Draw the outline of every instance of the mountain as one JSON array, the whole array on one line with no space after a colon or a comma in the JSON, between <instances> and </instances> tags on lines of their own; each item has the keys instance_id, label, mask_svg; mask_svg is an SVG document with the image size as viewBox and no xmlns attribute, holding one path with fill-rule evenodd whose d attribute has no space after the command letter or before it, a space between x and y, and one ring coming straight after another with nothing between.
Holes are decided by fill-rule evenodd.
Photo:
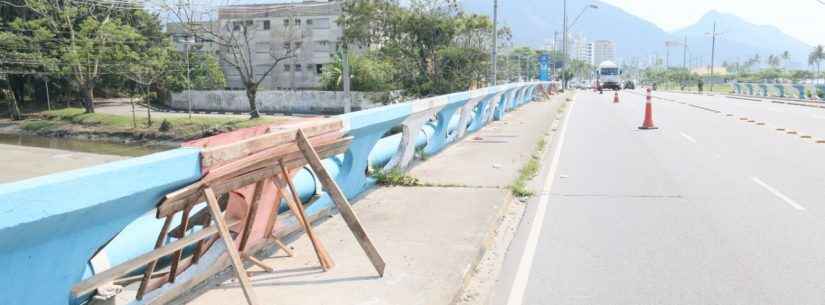
<instances>
[{"instance_id":1,"label":"mountain","mask_svg":"<svg viewBox=\"0 0 825 305\"><path fill-rule=\"evenodd\" d=\"M693 25L669 33L649 21L629 13L616 6L599 1L581 0L567 0L568 19L570 23L589 4L596 4L599 9L588 9L569 31L576 33L580 33L590 41L603 39L615 41L618 61L635 57L645 60L654 54L664 57L666 52L665 41L675 41L682 42L687 36L688 56L693 58L695 62L709 64L712 40L704 33L712 31L714 21L717 21L717 31L721 33L718 37L716 48L716 62L718 66L725 61L744 61L758 53L763 60L771 54L777 55L787 50L791 56L790 66L800 68L805 66L808 52L812 47L784 33L778 27L752 24L734 15L710 11ZM499 23L513 29L513 41L518 45L525 45L533 47L542 47L553 40L554 32L561 32L562 16L562 1L532 0L499 0ZM461 0L463 8L469 12L487 15L492 14L492 0ZM680 46L670 49L670 61L672 65L681 65L683 51Z\"/></svg>"},{"instance_id":2,"label":"mountain","mask_svg":"<svg viewBox=\"0 0 825 305\"><path fill-rule=\"evenodd\" d=\"M767 25L758 25L748 22L737 16L710 10L696 23L685 28L674 31L670 34L677 37L688 37L691 53L704 54L709 54L711 50L710 37L705 34L712 31L714 20L717 24L717 30L719 34L717 42L717 56L723 60L733 61L744 60L758 54L763 60L772 54L778 55L785 51L790 53L790 66L801 68L806 66L807 56L813 47L801 41L784 33L778 27ZM691 44L691 41L700 42Z\"/></svg>"},{"instance_id":3,"label":"mountain","mask_svg":"<svg viewBox=\"0 0 825 305\"><path fill-rule=\"evenodd\" d=\"M578 14L589 4L596 4L599 9L587 9L569 31L583 34L589 41L605 39L615 41L617 56L621 58L640 57L646 57L653 51L663 51L664 41L668 38L669 34L651 22L628 13L617 7L600 1L580 0L567 0L568 22L572 23ZM554 32L558 31L561 38L563 16L562 11L562 1L534 0L499 0L499 18L500 24L509 26L513 31L513 40L518 45L527 45L533 47L543 47L545 43L553 40ZM462 0L462 5L466 11L480 14L491 15L492 9L492 0Z\"/></svg>"}]
</instances>

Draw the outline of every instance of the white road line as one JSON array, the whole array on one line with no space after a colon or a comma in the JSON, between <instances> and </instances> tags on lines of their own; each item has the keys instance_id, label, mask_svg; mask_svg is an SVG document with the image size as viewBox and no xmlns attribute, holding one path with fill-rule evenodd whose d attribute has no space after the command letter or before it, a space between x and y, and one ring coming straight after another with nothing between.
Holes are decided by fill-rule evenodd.
<instances>
[{"instance_id":1,"label":"white road line","mask_svg":"<svg viewBox=\"0 0 825 305\"><path fill-rule=\"evenodd\" d=\"M543 186L536 211L536 215L532 224L530 230L522 256L519 262L518 268L507 301L507 305L519 305L523 304L523 300L534 258L539 237L542 229L551 190L558 166L558 164L565 138L568 123L575 104L575 101L570 107L565 116L564 120L550 165L547 178Z\"/></svg>"},{"instance_id":2,"label":"white road line","mask_svg":"<svg viewBox=\"0 0 825 305\"><path fill-rule=\"evenodd\" d=\"M777 197L785 202L792 207L796 209L801 211L805 211L807 209L790 198L764 182L757 177L750 178L756 183L775 195Z\"/></svg>"},{"instance_id":3,"label":"white road line","mask_svg":"<svg viewBox=\"0 0 825 305\"><path fill-rule=\"evenodd\" d=\"M697 143L697 141L692 137L682 132L680 132L681 136L688 140L689 141L693 143Z\"/></svg>"}]
</instances>

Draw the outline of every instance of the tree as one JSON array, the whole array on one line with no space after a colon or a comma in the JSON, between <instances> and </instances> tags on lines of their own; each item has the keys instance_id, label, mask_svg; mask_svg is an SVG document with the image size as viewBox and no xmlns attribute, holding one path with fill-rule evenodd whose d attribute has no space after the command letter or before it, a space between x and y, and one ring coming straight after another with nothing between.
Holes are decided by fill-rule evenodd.
<instances>
[{"instance_id":1,"label":"tree","mask_svg":"<svg viewBox=\"0 0 825 305\"><path fill-rule=\"evenodd\" d=\"M196 22L195 17L198 13L185 3L176 2L175 4L161 4L163 8L173 14L196 39L210 41L219 47L218 56L221 62L237 73L246 92L250 109L250 119L261 117L256 101L257 92L261 84L281 62L296 57L302 46L303 32L295 22L286 22L282 25L274 24L269 24L270 20L254 20L253 18L267 15L274 12L263 12L252 10L241 9L227 11L219 22ZM275 45L254 38L264 33L278 38L284 45ZM278 10L286 12L286 20L293 20L295 6L284 6ZM254 58L260 55L268 56L268 62L262 63Z\"/></svg>"},{"instance_id":2,"label":"tree","mask_svg":"<svg viewBox=\"0 0 825 305\"><path fill-rule=\"evenodd\" d=\"M90 2L46 0L24 0L25 6L35 17L26 21L22 27L24 31L51 33L53 41L58 42L58 47L50 48L49 53L58 63L57 70L60 74L71 78L81 93L83 106L87 113L94 113L94 90L97 83L103 75L125 69L123 62L130 44L140 35L122 19L142 9L135 7L131 7L119 1L105 2Z\"/></svg>"},{"instance_id":3,"label":"tree","mask_svg":"<svg viewBox=\"0 0 825 305\"><path fill-rule=\"evenodd\" d=\"M781 55L782 60L785 65L789 62L791 57L789 51L785 50Z\"/></svg>"},{"instance_id":4,"label":"tree","mask_svg":"<svg viewBox=\"0 0 825 305\"><path fill-rule=\"evenodd\" d=\"M351 69L351 82L352 90L361 91L385 91L394 89L391 81L393 70L391 63L368 56L363 56L351 55L349 61ZM324 66L321 78L322 88L326 90L341 90L343 87L342 70L342 55L340 51L336 55L333 63Z\"/></svg>"},{"instance_id":5,"label":"tree","mask_svg":"<svg viewBox=\"0 0 825 305\"><path fill-rule=\"evenodd\" d=\"M809 65L815 65L816 67L816 77L819 77L820 73L820 65L823 59L825 59L825 47L822 46L824 45L817 45L812 51L809 55L808 60Z\"/></svg>"}]
</instances>

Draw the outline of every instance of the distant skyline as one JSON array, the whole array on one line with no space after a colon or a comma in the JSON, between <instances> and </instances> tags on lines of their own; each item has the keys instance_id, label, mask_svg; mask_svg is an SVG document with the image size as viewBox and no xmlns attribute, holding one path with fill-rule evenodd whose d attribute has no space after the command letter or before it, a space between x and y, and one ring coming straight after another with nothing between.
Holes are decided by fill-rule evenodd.
<instances>
[{"instance_id":1,"label":"distant skyline","mask_svg":"<svg viewBox=\"0 0 825 305\"><path fill-rule=\"evenodd\" d=\"M667 31L671 31L686 27L698 21L703 15L712 10L736 15L751 23L759 25L771 25L796 38L811 45L825 44L825 5L813 0L758 1L754 0L653 0L600 0L616 6L632 14L648 20Z\"/></svg>"}]
</instances>

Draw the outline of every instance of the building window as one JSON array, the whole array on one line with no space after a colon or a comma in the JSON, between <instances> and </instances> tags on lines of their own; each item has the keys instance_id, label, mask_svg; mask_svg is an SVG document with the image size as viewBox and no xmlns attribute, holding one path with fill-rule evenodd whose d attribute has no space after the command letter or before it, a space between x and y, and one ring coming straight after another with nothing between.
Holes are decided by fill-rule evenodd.
<instances>
[{"instance_id":1,"label":"building window","mask_svg":"<svg viewBox=\"0 0 825 305\"><path fill-rule=\"evenodd\" d=\"M251 27L254 23L253 20L245 20L245 24L247 27Z\"/></svg>"},{"instance_id":2,"label":"building window","mask_svg":"<svg viewBox=\"0 0 825 305\"><path fill-rule=\"evenodd\" d=\"M325 29L330 27L330 19L328 18L319 18L315 20L316 28L318 28Z\"/></svg>"},{"instance_id":3,"label":"building window","mask_svg":"<svg viewBox=\"0 0 825 305\"><path fill-rule=\"evenodd\" d=\"M289 20L290 19L284 19L283 22L284 27L288 27L290 23Z\"/></svg>"},{"instance_id":4,"label":"building window","mask_svg":"<svg viewBox=\"0 0 825 305\"><path fill-rule=\"evenodd\" d=\"M241 22L237 21L233 21L232 23L232 27L233 31L239 31L241 28Z\"/></svg>"},{"instance_id":5,"label":"building window","mask_svg":"<svg viewBox=\"0 0 825 305\"><path fill-rule=\"evenodd\" d=\"M318 74L322 74L323 72L323 65L321 64L317 64L316 67L316 73Z\"/></svg>"},{"instance_id":6,"label":"building window","mask_svg":"<svg viewBox=\"0 0 825 305\"><path fill-rule=\"evenodd\" d=\"M270 21L268 20L264 20L263 23L263 29L266 30L270 30Z\"/></svg>"},{"instance_id":7,"label":"building window","mask_svg":"<svg viewBox=\"0 0 825 305\"><path fill-rule=\"evenodd\" d=\"M302 71L302 67L301 64L295 64L295 70L296 72L301 71Z\"/></svg>"},{"instance_id":8,"label":"building window","mask_svg":"<svg viewBox=\"0 0 825 305\"><path fill-rule=\"evenodd\" d=\"M283 45L284 49L289 50L291 46L290 43L291 42L284 42Z\"/></svg>"},{"instance_id":9,"label":"building window","mask_svg":"<svg viewBox=\"0 0 825 305\"><path fill-rule=\"evenodd\" d=\"M283 70L286 72L290 71L290 67L292 67L288 64L286 64L283 66Z\"/></svg>"},{"instance_id":10,"label":"building window","mask_svg":"<svg viewBox=\"0 0 825 305\"><path fill-rule=\"evenodd\" d=\"M302 47L302 43L301 41L297 41L296 43L295 41L295 47L296 49L300 49Z\"/></svg>"},{"instance_id":11,"label":"building window","mask_svg":"<svg viewBox=\"0 0 825 305\"><path fill-rule=\"evenodd\" d=\"M301 19L297 19L296 17L295 21L295 25L298 26L302 25L301 24Z\"/></svg>"},{"instance_id":12,"label":"building window","mask_svg":"<svg viewBox=\"0 0 825 305\"><path fill-rule=\"evenodd\" d=\"M306 24L310 26L313 25L313 19L307 19L306 22Z\"/></svg>"}]
</instances>

